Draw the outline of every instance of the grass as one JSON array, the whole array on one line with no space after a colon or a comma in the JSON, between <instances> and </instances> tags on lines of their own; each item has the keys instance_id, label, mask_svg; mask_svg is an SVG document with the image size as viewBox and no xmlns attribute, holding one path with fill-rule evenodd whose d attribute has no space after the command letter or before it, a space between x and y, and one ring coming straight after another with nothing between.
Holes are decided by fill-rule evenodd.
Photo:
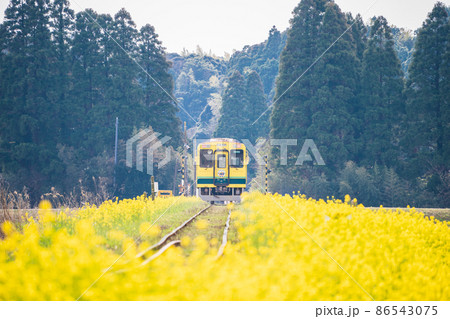
<instances>
[{"instance_id":1,"label":"grass","mask_svg":"<svg viewBox=\"0 0 450 319\"><path fill-rule=\"evenodd\" d=\"M228 215L228 209L224 206L213 206L204 213L199 216L176 235L174 236L173 240L181 239L188 236L190 240L194 240L197 237L202 236L209 243L210 247L218 249L221 243L224 229ZM190 244L186 249L186 253L190 253L193 247Z\"/></svg>"},{"instance_id":2,"label":"grass","mask_svg":"<svg viewBox=\"0 0 450 319\"><path fill-rule=\"evenodd\" d=\"M179 226L185 221L200 211L200 210L205 208L208 204L203 202L199 205L196 205L186 210L179 210L175 207L176 208L170 210L159 219L157 223L161 230L161 235L149 240L151 244L154 244L160 240L164 236L169 233L177 227ZM198 218L191 223L188 227L194 223Z\"/></svg>"},{"instance_id":3,"label":"grass","mask_svg":"<svg viewBox=\"0 0 450 319\"><path fill-rule=\"evenodd\" d=\"M430 208L426 209L418 209L418 210L423 212L425 215L429 216L433 216L437 219L441 221L450 221L450 209L443 209Z\"/></svg>"},{"instance_id":4,"label":"grass","mask_svg":"<svg viewBox=\"0 0 450 319\"><path fill-rule=\"evenodd\" d=\"M450 209L448 208L415 208L415 210L419 212L423 212L425 216L432 216L436 219L442 221L450 221ZM385 209L393 210L400 209L405 211L409 211L413 208L393 207L382 207ZM380 207L368 207L371 209L376 210L380 209Z\"/></svg>"},{"instance_id":5,"label":"grass","mask_svg":"<svg viewBox=\"0 0 450 319\"><path fill-rule=\"evenodd\" d=\"M195 205L175 204L164 212L159 212L150 216L144 216L141 219L133 221L134 226L129 224L127 225L127 229L121 229L126 232L128 236L132 237L137 244L141 243L144 239L148 244L152 245L156 243L164 236L169 233L185 221L194 215L203 208L207 207L207 203L200 202L199 204ZM155 223L152 227L158 227L161 229L161 233L154 237L142 236L141 238L139 231L139 225L144 222L147 222L151 224ZM149 228L147 232L152 232Z\"/></svg>"},{"instance_id":6,"label":"grass","mask_svg":"<svg viewBox=\"0 0 450 319\"><path fill-rule=\"evenodd\" d=\"M90 211L98 208L83 208L79 210L75 209L70 211L66 210L66 215L70 215L74 218L64 218L60 219L56 217L53 227L55 230L65 228L70 235L75 233L75 225L80 218L87 221L95 227L95 234L105 238L105 247L119 254L123 251L122 242L124 237L130 238L139 245L144 241L150 245L154 244L167 234L177 227L187 219L191 217L200 210L206 207L206 203L199 201L191 202L176 201L167 208L162 208L154 210L147 208L134 210L130 218L126 219L120 212L123 208L114 206L104 208L100 207L99 210L103 210L103 214L112 208L111 213L115 217L105 222L106 215L97 219L92 217ZM27 221L18 217L14 222L17 229L21 230ZM36 210L28 216L39 218ZM62 210L54 208L53 212L57 213ZM21 213L24 215L29 210L25 210Z\"/></svg>"}]
</instances>

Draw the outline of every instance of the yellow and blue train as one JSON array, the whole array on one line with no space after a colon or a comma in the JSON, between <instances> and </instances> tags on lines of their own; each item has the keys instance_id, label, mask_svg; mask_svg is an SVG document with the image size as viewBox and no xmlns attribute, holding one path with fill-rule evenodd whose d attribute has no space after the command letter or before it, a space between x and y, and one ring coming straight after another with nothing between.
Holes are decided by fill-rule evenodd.
<instances>
[{"instance_id":1,"label":"yellow and blue train","mask_svg":"<svg viewBox=\"0 0 450 319\"><path fill-rule=\"evenodd\" d=\"M217 202L240 202L240 196L246 187L247 179L247 173L248 155L245 145L236 140L227 138L215 138L198 144L195 159L195 170L197 191L197 195L204 200L212 203Z\"/></svg>"}]
</instances>

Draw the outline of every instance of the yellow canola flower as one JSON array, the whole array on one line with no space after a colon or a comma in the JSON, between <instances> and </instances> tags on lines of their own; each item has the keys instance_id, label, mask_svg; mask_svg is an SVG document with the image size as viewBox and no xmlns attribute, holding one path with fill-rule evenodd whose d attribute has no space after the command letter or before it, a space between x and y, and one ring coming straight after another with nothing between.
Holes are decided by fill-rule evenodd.
<instances>
[{"instance_id":1,"label":"yellow canola flower","mask_svg":"<svg viewBox=\"0 0 450 319\"><path fill-rule=\"evenodd\" d=\"M203 219L199 220L195 223L196 228L200 230L206 229L207 228L209 224L207 220Z\"/></svg>"},{"instance_id":2,"label":"yellow canola flower","mask_svg":"<svg viewBox=\"0 0 450 319\"><path fill-rule=\"evenodd\" d=\"M126 237L126 233L120 230L112 230L107 233L107 238L113 241L119 241L119 242L123 241Z\"/></svg>"},{"instance_id":3,"label":"yellow canola flower","mask_svg":"<svg viewBox=\"0 0 450 319\"><path fill-rule=\"evenodd\" d=\"M344 199L345 203L350 203L351 199L350 195L346 194L345 197L345 201Z\"/></svg>"},{"instance_id":4,"label":"yellow canola flower","mask_svg":"<svg viewBox=\"0 0 450 319\"><path fill-rule=\"evenodd\" d=\"M40 222L42 222L44 224L52 223L56 221L57 218L57 214L49 210L45 210L47 211L40 211Z\"/></svg>"},{"instance_id":5,"label":"yellow canola flower","mask_svg":"<svg viewBox=\"0 0 450 319\"><path fill-rule=\"evenodd\" d=\"M7 236L11 234L15 231L15 227L13 223L9 221L5 221L1 226L2 226L1 230L2 228L3 233Z\"/></svg>"},{"instance_id":6,"label":"yellow canola flower","mask_svg":"<svg viewBox=\"0 0 450 319\"><path fill-rule=\"evenodd\" d=\"M127 256L132 258L137 255L137 248L135 243L133 239L129 238L126 238L123 243L123 247L122 248L124 252Z\"/></svg>"},{"instance_id":7,"label":"yellow canola flower","mask_svg":"<svg viewBox=\"0 0 450 319\"><path fill-rule=\"evenodd\" d=\"M208 248L209 244L205 237L201 235L194 238L193 242L196 248L200 251L204 251Z\"/></svg>"},{"instance_id":8,"label":"yellow canola flower","mask_svg":"<svg viewBox=\"0 0 450 319\"><path fill-rule=\"evenodd\" d=\"M0 241L0 300L75 300L94 282L81 299L86 300L372 300L450 300L450 223L426 217L416 209L391 211L383 207L376 211L357 205L355 199L335 200L313 200L299 194L279 195L253 192L244 194L243 204L234 204L227 246L223 256L216 260L217 246L222 239L200 236L193 239L187 236L181 237L181 247L172 246L157 258L141 267L143 259L136 256L157 241L167 229L153 226L158 232L154 239L148 241L138 235L164 212L169 219L177 214L203 205L200 200L188 197L159 199L153 200L143 197L132 199L106 201L98 207L88 205L70 214L58 214L55 220L25 219L19 227L7 221L1 225L5 238ZM344 268L345 272L328 257L327 252ZM205 220L204 229L209 226ZM158 223L164 226L162 219Z\"/></svg>"},{"instance_id":9,"label":"yellow canola flower","mask_svg":"<svg viewBox=\"0 0 450 319\"><path fill-rule=\"evenodd\" d=\"M38 206L39 210L38 212L40 221L41 222L45 224L53 223L56 219L56 213L52 212L52 205L50 201L46 200L41 200Z\"/></svg>"},{"instance_id":10,"label":"yellow canola flower","mask_svg":"<svg viewBox=\"0 0 450 319\"><path fill-rule=\"evenodd\" d=\"M82 238L87 238L90 236L94 235L95 231L91 221L89 220L81 220L77 222L75 226L76 233Z\"/></svg>"},{"instance_id":11,"label":"yellow canola flower","mask_svg":"<svg viewBox=\"0 0 450 319\"><path fill-rule=\"evenodd\" d=\"M48 210L52 209L52 205L50 201L46 200L42 200L41 202L40 200L39 206L38 206L40 210Z\"/></svg>"},{"instance_id":12,"label":"yellow canola flower","mask_svg":"<svg viewBox=\"0 0 450 319\"><path fill-rule=\"evenodd\" d=\"M191 238L188 236L183 236L180 241L182 242L180 243L182 247L188 247L191 243Z\"/></svg>"},{"instance_id":13,"label":"yellow canola flower","mask_svg":"<svg viewBox=\"0 0 450 319\"><path fill-rule=\"evenodd\" d=\"M219 242L220 241L216 238L212 238L210 241L210 245L213 246L217 246Z\"/></svg>"},{"instance_id":14,"label":"yellow canola flower","mask_svg":"<svg viewBox=\"0 0 450 319\"><path fill-rule=\"evenodd\" d=\"M147 237L151 238L156 237L161 233L161 229L160 226L149 222L145 222L141 224L139 228L139 232L142 237Z\"/></svg>"}]
</instances>

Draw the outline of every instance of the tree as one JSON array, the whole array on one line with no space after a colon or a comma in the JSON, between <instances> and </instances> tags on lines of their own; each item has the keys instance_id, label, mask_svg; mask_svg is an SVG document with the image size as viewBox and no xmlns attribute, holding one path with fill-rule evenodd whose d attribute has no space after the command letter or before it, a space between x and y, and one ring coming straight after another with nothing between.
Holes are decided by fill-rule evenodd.
<instances>
[{"instance_id":1,"label":"tree","mask_svg":"<svg viewBox=\"0 0 450 319\"><path fill-rule=\"evenodd\" d=\"M250 126L249 120L244 113L247 107L245 80L239 71L235 71L229 79L227 87L222 98L223 102L221 110L219 122L215 133L215 137L234 138L240 140L251 137L247 133L248 124Z\"/></svg>"},{"instance_id":2,"label":"tree","mask_svg":"<svg viewBox=\"0 0 450 319\"><path fill-rule=\"evenodd\" d=\"M222 97L223 102L218 126L214 136L227 137L232 137L239 140L248 139L254 144L258 137L266 136L268 132L268 113L263 114L267 109L266 101L261 80L257 72L251 71L247 74L245 79L239 71L235 71L229 79L227 87ZM261 116L264 115L253 125L251 124Z\"/></svg>"},{"instance_id":3,"label":"tree","mask_svg":"<svg viewBox=\"0 0 450 319\"><path fill-rule=\"evenodd\" d=\"M440 198L441 205L449 205L450 189L449 165L450 161L450 108L449 104L450 98L450 25L448 13L444 4L438 1L418 32L413 58L409 68L409 79L407 85L407 111L409 123L405 144L408 152L410 169L406 172L411 176L424 178L427 182L427 188Z\"/></svg>"},{"instance_id":4,"label":"tree","mask_svg":"<svg viewBox=\"0 0 450 319\"><path fill-rule=\"evenodd\" d=\"M174 53L166 55L172 65L170 70L175 80L175 96L179 101L183 109L178 114L180 119L187 124L187 129L195 128L195 134L205 134L210 137L216 128L219 115L219 109L214 109L213 113L206 111L210 106L211 101L223 93L223 83L225 79L226 64L223 59L206 55L201 56L194 54L190 54L184 57ZM208 116L204 117L205 111L214 117ZM201 122L201 126L197 125Z\"/></svg>"},{"instance_id":5,"label":"tree","mask_svg":"<svg viewBox=\"0 0 450 319\"><path fill-rule=\"evenodd\" d=\"M250 124L247 128L247 135L253 143L260 137L267 137L269 132L269 112L265 112L267 111L266 99L264 93L264 89L260 77L257 72L251 71L247 76L246 83L246 95L245 97L247 104L245 109L241 116L246 118ZM258 120L254 125L253 123L258 119Z\"/></svg>"},{"instance_id":6,"label":"tree","mask_svg":"<svg viewBox=\"0 0 450 319\"><path fill-rule=\"evenodd\" d=\"M170 66L165 57L165 53L153 26L148 24L141 28L139 35L139 60L145 71L140 74L144 96L144 103L145 111L149 112L150 120L150 124L156 132L163 132L172 138L170 144L176 147L181 145L181 124L179 119L176 115L177 110L171 96L173 89L173 83L172 78L168 72Z\"/></svg>"},{"instance_id":7,"label":"tree","mask_svg":"<svg viewBox=\"0 0 450 319\"><path fill-rule=\"evenodd\" d=\"M70 85L69 73L70 69L70 56L69 56L71 37L74 27L74 11L69 8L69 0L54 0L50 6L50 22L53 45L55 52L55 59L53 66L55 74L54 77L55 80L54 85L56 104L60 106L61 129L62 140L68 140L70 133L70 116L69 116L72 106L67 95Z\"/></svg>"},{"instance_id":8,"label":"tree","mask_svg":"<svg viewBox=\"0 0 450 319\"><path fill-rule=\"evenodd\" d=\"M357 58L361 61L363 60L363 55L366 48L367 42L367 34L368 30L364 23L360 14L357 14L355 18L352 17L351 13L347 13L347 23L352 26L351 33L352 31L352 36L354 40L356 48L356 54Z\"/></svg>"},{"instance_id":9,"label":"tree","mask_svg":"<svg viewBox=\"0 0 450 319\"><path fill-rule=\"evenodd\" d=\"M400 122L403 118L404 111L403 90L403 75L399 60L394 49L394 43L392 33L387 21L383 16L372 20L367 47L363 56L361 107L359 111L359 116L362 121L361 134L360 138L362 149L359 159L359 163L369 167L375 164L392 166L397 162L399 137L397 133L401 128Z\"/></svg>"},{"instance_id":10,"label":"tree","mask_svg":"<svg viewBox=\"0 0 450 319\"><path fill-rule=\"evenodd\" d=\"M0 27L0 173L9 180L14 188L21 188L25 185L30 189L33 203L52 186L64 193L70 192L80 183L87 189L95 189L95 180L106 181L111 192L113 176L117 177L116 195L136 196L131 190L144 190L148 182L148 175L141 173L138 178L127 168L115 170L113 164L115 117L119 117L119 163L125 155L125 141L142 128L154 126L164 135L172 137L170 142L176 147L180 142L180 122L176 116L176 108L168 94L172 94L173 86L169 70L170 65L165 59L165 53L153 28L147 24L139 33L129 13L122 8L113 18L108 15L100 15L90 9L78 13L75 18L67 0L32 0L26 1L12 0L6 12L5 21ZM160 181L168 182L173 171L173 166L171 170L159 169ZM143 66L145 73L135 62ZM149 81L150 73L155 81Z\"/></svg>"},{"instance_id":11,"label":"tree","mask_svg":"<svg viewBox=\"0 0 450 319\"><path fill-rule=\"evenodd\" d=\"M375 179L369 170L364 167L358 167L354 162L350 161L346 163L344 168L340 171L339 184L339 197L344 198L347 194L349 195L365 205L380 205L381 194L382 192L381 187L375 183ZM383 179L381 178L379 182L382 183Z\"/></svg>"},{"instance_id":12,"label":"tree","mask_svg":"<svg viewBox=\"0 0 450 319\"><path fill-rule=\"evenodd\" d=\"M276 27L277 26L273 26L269 32L269 36L265 44L265 46L263 52L264 56L268 59L277 59L279 56L280 50L279 52L281 45L282 47L282 36L281 34Z\"/></svg>"},{"instance_id":13,"label":"tree","mask_svg":"<svg viewBox=\"0 0 450 319\"><path fill-rule=\"evenodd\" d=\"M286 43L280 57L279 73L276 82L274 105L270 119L271 125L270 137L276 139L299 139L307 137L307 129L311 126L312 120L311 100L317 93L317 68L313 67L308 73L303 74L314 62L321 53L317 43L320 36L323 17L328 0L302 0L294 10L288 31ZM271 180L275 182L272 191L289 192L296 190L303 189L305 179L310 181L313 172L299 170L294 167L295 156L288 154L287 166L281 166L280 151L275 148L271 148L270 160L273 171ZM299 154L300 149L291 147L291 154ZM276 181L283 181L282 183Z\"/></svg>"},{"instance_id":14,"label":"tree","mask_svg":"<svg viewBox=\"0 0 450 319\"><path fill-rule=\"evenodd\" d=\"M323 15L325 11L326 0L302 0L293 12L294 15L290 22L291 26L288 32L286 44L280 56L280 61L279 74L276 83L276 93L274 99L276 101L271 116L271 137L276 138L294 138L306 136L306 131L311 123L311 111L308 102L317 90L311 72L306 76L300 77L303 72L309 67L320 54L317 44Z\"/></svg>"},{"instance_id":15,"label":"tree","mask_svg":"<svg viewBox=\"0 0 450 319\"><path fill-rule=\"evenodd\" d=\"M105 144L111 146L110 137L113 132L114 118L111 114L109 102L112 83L111 67L112 45L109 35L112 30L113 19L108 15L99 15L91 9L77 13L73 41L71 50L73 79L72 77L71 103L73 107L71 112L72 122L71 144L82 153L84 158L93 157L104 151ZM104 119L109 115L109 121Z\"/></svg>"},{"instance_id":16,"label":"tree","mask_svg":"<svg viewBox=\"0 0 450 319\"><path fill-rule=\"evenodd\" d=\"M416 38L414 32L410 30L396 27L392 27L392 32L394 40L396 52L401 63L401 67L403 72L407 78L408 72L408 68L411 61L413 52L414 50L414 46Z\"/></svg>"},{"instance_id":17,"label":"tree","mask_svg":"<svg viewBox=\"0 0 450 319\"><path fill-rule=\"evenodd\" d=\"M274 26L269 31L269 35L266 41L262 43L250 46L248 45L244 47L242 51L235 52L228 63L228 72L230 75L237 69L241 74L246 73L248 69L256 71L259 75L263 84L265 93L268 101L271 101L274 95L274 89L275 79L278 73L279 58L282 50L286 42L286 31L282 33Z\"/></svg>"},{"instance_id":18,"label":"tree","mask_svg":"<svg viewBox=\"0 0 450 319\"><path fill-rule=\"evenodd\" d=\"M111 36L114 42L109 60L111 84L107 90L108 104L101 108L103 123L99 123L102 130L109 132L108 136L114 136L114 121L116 116L121 120L121 132L122 136L131 137L133 128L138 127L144 127L148 126L150 111L142 104L142 87L136 82L136 77L140 70L138 66L134 61L139 55L137 42L138 36L138 32L129 12L122 8L114 15L114 20L111 26Z\"/></svg>"},{"instance_id":19,"label":"tree","mask_svg":"<svg viewBox=\"0 0 450 319\"><path fill-rule=\"evenodd\" d=\"M356 48L350 32L344 33L348 27L345 16L336 4L330 2L326 6L319 37L316 41L320 52L324 52L339 36L344 34L317 63L309 77L315 80L313 86L316 91L308 102L311 115L311 124L307 129L305 138L314 139L327 163L326 170L329 176L335 175L338 170L342 168L347 161L354 159L357 148L355 141L355 132L359 120L355 115L357 107L356 100L357 82L359 78L358 69L359 64L355 54Z\"/></svg>"},{"instance_id":20,"label":"tree","mask_svg":"<svg viewBox=\"0 0 450 319\"><path fill-rule=\"evenodd\" d=\"M314 140L327 164L326 171L329 176L335 174L355 153L355 146L354 137L356 120L354 116L356 83L358 79L358 63L355 53L355 45L349 32L344 33L348 27L345 16L334 2L317 0L303 0L294 11L286 45L281 55L280 68L280 73L278 78L275 99L276 103L271 118L271 137L276 138L288 138L299 139L310 138ZM311 177L318 168L312 168L308 170L303 167L295 167L296 156L293 156L284 169L288 169L296 176L307 175ZM328 49L333 42L341 36L339 40L314 64L317 58ZM273 159L277 166L279 151L273 150ZM292 153L296 155L300 153L301 142L295 149ZM308 72L304 73L310 67Z\"/></svg>"},{"instance_id":21,"label":"tree","mask_svg":"<svg viewBox=\"0 0 450 319\"><path fill-rule=\"evenodd\" d=\"M6 141L2 145L2 153L7 155L2 165L6 174L14 173L13 185L20 189L25 184L30 188L33 195L43 191L46 186L58 184L63 165L56 155L56 142L61 134L61 127L60 106L56 103L55 94L55 80L52 76L54 69L52 65L55 55L51 40L51 35L49 27L50 7L48 0L23 1L13 0L5 11L5 19L2 32L4 36L3 43L2 61L7 68L2 69L2 80L5 86L5 91L1 95L0 107L2 111L0 116L2 140Z\"/></svg>"}]
</instances>

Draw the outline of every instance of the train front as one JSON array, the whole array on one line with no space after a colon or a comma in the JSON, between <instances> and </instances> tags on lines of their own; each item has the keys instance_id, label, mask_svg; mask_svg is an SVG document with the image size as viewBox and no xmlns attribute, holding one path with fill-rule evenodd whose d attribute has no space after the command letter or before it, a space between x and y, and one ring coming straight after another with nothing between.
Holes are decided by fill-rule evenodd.
<instances>
[{"instance_id":1,"label":"train front","mask_svg":"<svg viewBox=\"0 0 450 319\"><path fill-rule=\"evenodd\" d=\"M196 161L195 165L196 171L197 195L204 200L212 203L217 202L240 202L240 197L246 186L248 155L244 144L234 139L213 139L199 144L197 148Z\"/></svg>"}]
</instances>

